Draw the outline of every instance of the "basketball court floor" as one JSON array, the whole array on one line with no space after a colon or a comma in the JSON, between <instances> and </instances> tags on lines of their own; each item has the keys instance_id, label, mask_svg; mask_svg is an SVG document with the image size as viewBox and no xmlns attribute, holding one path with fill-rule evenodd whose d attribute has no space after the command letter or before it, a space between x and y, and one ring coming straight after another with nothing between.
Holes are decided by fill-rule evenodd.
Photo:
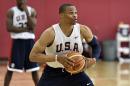
<instances>
[{"instance_id":1,"label":"basketball court floor","mask_svg":"<svg viewBox=\"0 0 130 86\"><path fill-rule=\"evenodd\" d=\"M95 84L95 86L130 86L130 62L129 64L127 63L120 64L119 62L110 62L98 61L97 64L90 68L86 70L86 72L92 79ZM29 73L14 73L10 86L34 86L33 82L31 78L31 74ZM4 78L6 71L6 64L1 64L0 67L0 86L3 86ZM40 76L42 72L42 68L39 72L39 74Z\"/></svg>"}]
</instances>

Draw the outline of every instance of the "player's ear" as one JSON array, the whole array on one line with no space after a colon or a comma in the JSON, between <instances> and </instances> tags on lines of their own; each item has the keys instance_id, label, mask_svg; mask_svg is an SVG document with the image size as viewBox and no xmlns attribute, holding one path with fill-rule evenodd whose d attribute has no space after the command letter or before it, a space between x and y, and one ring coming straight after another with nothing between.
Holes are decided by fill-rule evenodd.
<instances>
[{"instance_id":1,"label":"player's ear","mask_svg":"<svg viewBox=\"0 0 130 86\"><path fill-rule=\"evenodd\" d=\"M64 17L64 13L60 13L59 15L61 19L62 18Z\"/></svg>"}]
</instances>

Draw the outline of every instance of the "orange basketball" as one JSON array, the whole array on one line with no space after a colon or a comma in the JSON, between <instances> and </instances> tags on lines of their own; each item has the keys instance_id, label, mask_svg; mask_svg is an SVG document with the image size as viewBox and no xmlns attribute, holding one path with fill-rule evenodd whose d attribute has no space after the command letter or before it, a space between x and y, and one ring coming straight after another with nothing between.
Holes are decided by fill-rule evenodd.
<instances>
[{"instance_id":1,"label":"orange basketball","mask_svg":"<svg viewBox=\"0 0 130 86\"><path fill-rule=\"evenodd\" d=\"M74 74L78 73L83 69L85 65L85 61L83 57L80 53L76 52L71 52L67 53L67 56L68 58L73 60L74 61L74 65L69 67L65 67L66 71L67 71L72 74Z\"/></svg>"}]
</instances>

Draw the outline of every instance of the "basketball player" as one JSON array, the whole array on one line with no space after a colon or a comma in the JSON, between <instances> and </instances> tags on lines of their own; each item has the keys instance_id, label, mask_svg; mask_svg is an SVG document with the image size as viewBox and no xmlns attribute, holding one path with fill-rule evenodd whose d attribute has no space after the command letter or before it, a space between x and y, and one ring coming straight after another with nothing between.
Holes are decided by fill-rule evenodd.
<instances>
[{"instance_id":1,"label":"basketball player","mask_svg":"<svg viewBox=\"0 0 130 86\"><path fill-rule=\"evenodd\" d=\"M11 60L9 62L8 69L5 78L4 86L9 86L10 81L12 77L13 71L20 72L24 72L24 71L28 72L32 72L32 77L34 81L35 85L36 85L38 81L38 77L37 70L39 70L39 66L34 62L30 62L29 59L29 54L34 44L34 40L35 36L34 34L34 30L36 23L36 11L32 8L31 7L26 5L26 0L16 0L17 6L15 6L10 9L9 10L7 14L7 31L11 33L11 37L13 42L12 45Z\"/></svg>"},{"instance_id":2,"label":"basketball player","mask_svg":"<svg viewBox=\"0 0 130 86\"><path fill-rule=\"evenodd\" d=\"M55 24L48 28L43 32L41 36L35 44L31 51L30 56L30 60L34 62L46 63L47 65L44 71L44 74L42 75L38 84L38 86L94 86L92 82L88 76L83 72L85 71L80 71L80 72L76 74L72 74L72 75L65 70L64 71L64 66L70 67L70 66L74 65L74 62L71 60L67 58L65 53L72 51L76 51L82 54L83 50L82 40L85 39L85 40L92 48L92 58L87 58L86 56L86 67L90 67L94 64L96 63L96 58L98 58L100 53L100 48L98 43L96 39L93 35L91 31L87 26L76 23L77 21L77 10L75 6L71 4L64 4L60 6L59 10L60 20L58 24ZM45 50L45 54L43 53Z\"/></svg>"}]
</instances>

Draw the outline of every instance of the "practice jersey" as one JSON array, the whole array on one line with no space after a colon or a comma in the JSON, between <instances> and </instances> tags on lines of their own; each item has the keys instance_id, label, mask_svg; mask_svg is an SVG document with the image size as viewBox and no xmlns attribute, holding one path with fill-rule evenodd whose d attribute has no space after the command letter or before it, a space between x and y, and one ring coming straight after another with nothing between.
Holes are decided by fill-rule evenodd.
<instances>
[{"instance_id":1,"label":"practice jersey","mask_svg":"<svg viewBox=\"0 0 130 86\"><path fill-rule=\"evenodd\" d=\"M17 6L13 7L11 9L13 12L13 26L17 27L27 27L27 20L28 22L26 12L24 11L19 10ZM11 32L11 38L14 39L34 39L35 37L34 33L29 32L25 32L17 33ZM31 15L31 10L32 8L28 6L27 7L29 14L30 17ZM22 28L18 28L20 29Z\"/></svg>"},{"instance_id":2,"label":"practice jersey","mask_svg":"<svg viewBox=\"0 0 130 86\"><path fill-rule=\"evenodd\" d=\"M55 37L53 42L51 46L47 47L46 46L45 53L48 55L58 55L66 53L72 51L76 51L80 53L84 52L83 51L83 47L80 34L80 26L77 22L77 24L75 24L72 32L70 36L68 37L63 33L59 25L60 24L57 24L53 25L53 28L55 33ZM57 62L47 62L48 65L55 67L63 67L62 65Z\"/></svg>"}]
</instances>

